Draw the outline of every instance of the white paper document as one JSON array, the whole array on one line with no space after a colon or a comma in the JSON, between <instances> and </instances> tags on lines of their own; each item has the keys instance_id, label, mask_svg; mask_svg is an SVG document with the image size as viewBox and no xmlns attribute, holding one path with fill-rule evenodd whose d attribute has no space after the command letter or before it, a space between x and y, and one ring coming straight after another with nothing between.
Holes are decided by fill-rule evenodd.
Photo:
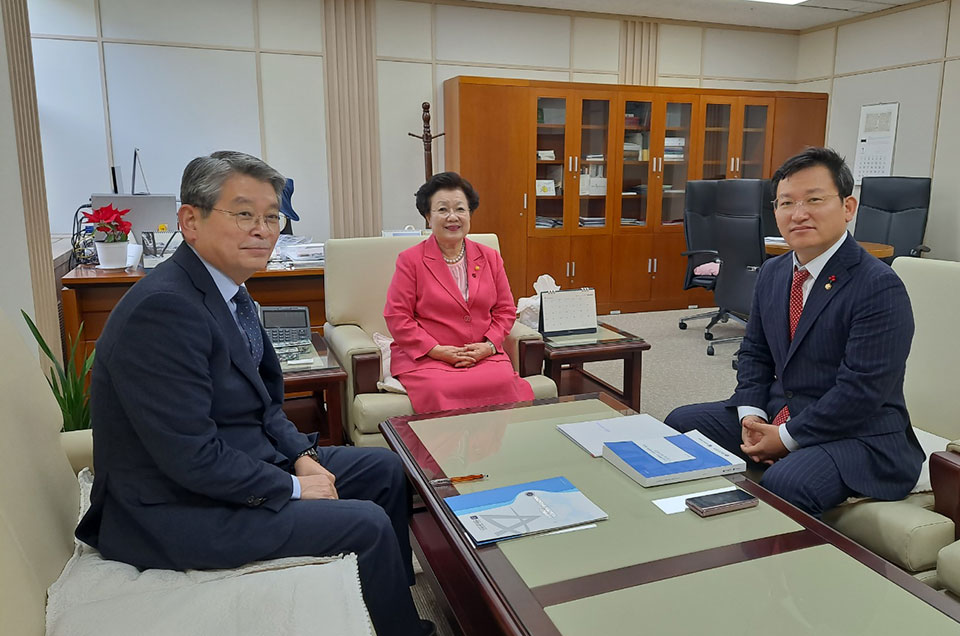
<instances>
[{"instance_id":1,"label":"white paper document","mask_svg":"<svg viewBox=\"0 0 960 636\"><path fill-rule=\"evenodd\" d=\"M636 441L635 443L641 448L662 464L672 463L694 459L694 456L684 451L666 439L661 437Z\"/></svg>"},{"instance_id":2,"label":"white paper document","mask_svg":"<svg viewBox=\"0 0 960 636\"><path fill-rule=\"evenodd\" d=\"M667 514L674 514L683 512L687 509L686 500L690 498L735 490L736 486L732 486L698 492L690 493L682 495L654 500L651 502Z\"/></svg>"},{"instance_id":3,"label":"white paper document","mask_svg":"<svg viewBox=\"0 0 960 636\"><path fill-rule=\"evenodd\" d=\"M649 441L656 438L678 434L675 430L646 413L600 420L570 423L557 425L558 430L593 456L601 457L604 442L625 441Z\"/></svg>"}]
</instances>

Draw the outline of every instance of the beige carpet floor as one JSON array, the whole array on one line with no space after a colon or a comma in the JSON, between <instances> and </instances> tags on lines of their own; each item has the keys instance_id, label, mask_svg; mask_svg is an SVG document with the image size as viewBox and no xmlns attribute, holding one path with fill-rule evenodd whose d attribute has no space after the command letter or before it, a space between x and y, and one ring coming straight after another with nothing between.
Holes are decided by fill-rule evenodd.
<instances>
[{"instance_id":1,"label":"beige carpet floor","mask_svg":"<svg viewBox=\"0 0 960 636\"><path fill-rule=\"evenodd\" d=\"M677 325L681 317L709 310L699 309L601 316L600 320L642 337L651 345L651 349L643 354L641 390L641 410L661 420L674 408L685 404L726 399L731 395L736 385L736 373L731 364L738 342L717 344L715 356L706 356L707 341L702 337L706 319L691 321L686 330L680 330ZM414 599L422 617L432 620L437 624L439 636L454 636L460 633L454 630L445 617L442 599L438 599L427 583L425 574L417 573L417 585L413 589ZM584 368L614 386L622 389L622 361L587 363ZM712 328L716 339L743 335L744 327L731 321Z\"/></svg>"}]
</instances>

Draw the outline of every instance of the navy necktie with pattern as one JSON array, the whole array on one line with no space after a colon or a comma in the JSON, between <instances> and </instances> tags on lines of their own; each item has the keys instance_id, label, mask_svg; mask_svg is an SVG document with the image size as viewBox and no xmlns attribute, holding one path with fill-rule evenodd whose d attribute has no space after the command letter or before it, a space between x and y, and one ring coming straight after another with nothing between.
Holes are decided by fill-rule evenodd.
<instances>
[{"instance_id":1,"label":"navy necktie with pattern","mask_svg":"<svg viewBox=\"0 0 960 636\"><path fill-rule=\"evenodd\" d=\"M254 303L244 286L240 286L237 292L232 299L236 305L238 321L247 338L251 355L253 359L255 366L259 366L263 353L263 343L259 320Z\"/></svg>"}]
</instances>

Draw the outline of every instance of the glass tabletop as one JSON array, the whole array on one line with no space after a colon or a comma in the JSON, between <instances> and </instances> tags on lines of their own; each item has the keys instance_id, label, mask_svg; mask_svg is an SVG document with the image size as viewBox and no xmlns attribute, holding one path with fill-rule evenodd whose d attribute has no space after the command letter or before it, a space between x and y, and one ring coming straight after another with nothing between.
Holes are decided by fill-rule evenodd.
<instances>
[{"instance_id":1,"label":"glass tabletop","mask_svg":"<svg viewBox=\"0 0 960 636\"><path fill-rule=\"evenodd\" d=\"M281 369L285 376L302 372L336 370L341 368L337 358L328 351L325 341L321 335L313 333L311 345L300 347L298 351L291 348L276 347L277 354L280 359Z\"/></svg>"},{"instance_id":2,"label":"glass tabletop","mask_svg":"<svg viewBox=\"0 0 960 636\"><path fill-rule=\"evenodd\" d=\"M434 417L395 418L389 422L415 461L425 480L481 473L489 476L483 481L433 488L441 498L560 476L565 477L610 517L591 528L558 534L529 536L501 542L497 545L529 588L707 549L800 530L801 526L766 504L704 520L690 513L666 515L651 500L694 493L731 485L726 479L719 477L649 488L641 487L603 458L594 458L558 431L557 424L619 417L633 412L603 394L586 399L560 398L550 403Z\"/></svg>"},{"instance_id":3,"label":"glass tabletop","mask_svg":"<svg viewBox=\"0 0 960 636\"><path fill-rule=\"evenodd\" d=\"M577 334L558 336L544 336L546 346L554 348L590 345L613 344L636 342L642 342L643 338L612 326L600 323L595 334Z\"/></svg>"}]
</instances>

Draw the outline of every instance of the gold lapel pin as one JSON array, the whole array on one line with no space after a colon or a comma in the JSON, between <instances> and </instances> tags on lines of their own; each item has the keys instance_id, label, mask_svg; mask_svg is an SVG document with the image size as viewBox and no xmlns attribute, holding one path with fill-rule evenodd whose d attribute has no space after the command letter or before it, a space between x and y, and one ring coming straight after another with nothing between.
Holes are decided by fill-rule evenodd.
<instances>
[{"instance_id":1,"label":"gold lapel pin","mask_svg":"<svg viewBox=\"0 0 960 636\"><path fill-rule=\"evenodd\" d=\"M826 290L830 290L832 287L832 283L836 281L836 276L832 275L828 277L828 281L824 286Z\"/></svg>"},{"instance_id":2,"label":"gold lapel pin","mask_svg":"<svg viewBox=\"0 0 960 636\"><path fill-rule=\"evenodd\" d=\"M480 266L478 265L476 265L475 268L476 271L479 271L480 270Z\"/></svg>"}]
</instances>

